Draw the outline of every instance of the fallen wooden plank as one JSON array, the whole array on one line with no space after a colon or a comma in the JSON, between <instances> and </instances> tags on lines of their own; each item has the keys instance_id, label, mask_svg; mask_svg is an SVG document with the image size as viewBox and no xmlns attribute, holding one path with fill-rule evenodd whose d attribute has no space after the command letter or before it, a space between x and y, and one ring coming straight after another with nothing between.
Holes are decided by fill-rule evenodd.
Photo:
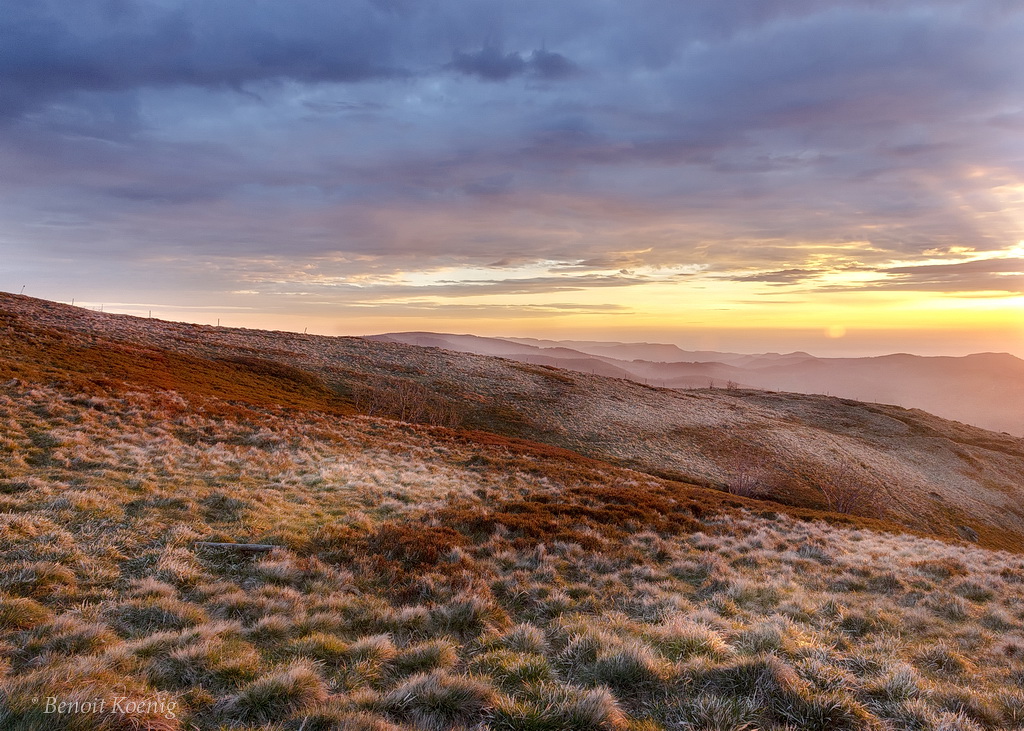
<instances>
[{"instance_id":1,"label":"fallen wooden plank","mask_svg":"<svg viewBox=\"0 0 1024 731\"><path fill-rule=\"evenodd\" d=\"M211 542L202 542L195 542L195 547L208 548L226 549L244 552L268 552L278 548L282 548L281 546L269 544L247 544L233 543Z\"/></svg>"}]
</instances>

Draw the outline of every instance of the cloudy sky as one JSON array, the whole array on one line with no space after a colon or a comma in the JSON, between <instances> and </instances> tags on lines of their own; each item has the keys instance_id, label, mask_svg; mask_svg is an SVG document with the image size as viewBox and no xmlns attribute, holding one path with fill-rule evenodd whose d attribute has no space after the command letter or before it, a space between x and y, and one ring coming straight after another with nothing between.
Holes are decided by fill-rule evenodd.
<instances>
[{"instance_id":1,"label":"cloudy sky","mask_svg":"<svg viewBox=\"0 0 1024 731\"><path fill-rule=\"evenodd\" d=\"M108 310L222 324L344 334L413 330L675 342L684 346L870 354L897 350L956 354L981 350L1024 351L1024 3L1005 0L4 0L0 21L0 288Z\"/></svg>"}]
</instances>

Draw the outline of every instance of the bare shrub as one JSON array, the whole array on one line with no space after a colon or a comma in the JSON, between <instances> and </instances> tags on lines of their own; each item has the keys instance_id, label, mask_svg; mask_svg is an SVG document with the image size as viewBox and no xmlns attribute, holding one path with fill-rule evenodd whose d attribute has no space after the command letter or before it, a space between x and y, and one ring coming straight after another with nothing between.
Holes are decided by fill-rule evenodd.
<instances>
[{"instance_id":1,"label":"bare shrub","mask_svg":"<svg viewBox=\"0 0 1024 731\"><path fill-rule=\"evenodd\" d=\"M462 420L460 411L455 404L439 396L423 385L412 380L393 378L382 378L373 383L366 382L354 390L353 397L356 407L369 415L380 416L410 423L422 423L436 426L453 427L458 426Z\"/></svg>"},{"instance_id":2,"label":"bare shrub","mask_svg":"<svg viewBox=\"0 0 1024 731\"><path fill-rule=\"evenodd\" d=\"M748 459L740 459L732 460L728 470L726 485L728 492L736 496L753 498L770 496L775 491L769 475L763 466Z\"/></svg>"},{"instance_id":3,"label":"bare shrub","mask_svg":"<svg viewBox=\"0 0 1024 731\"><path fill-rule=\"evenodd\" d=\"M816 474L816 483L823 495L828 509L834 512L852 515L870 516L878 514L878 504L882 494L882 485L878 479L873 476L854 469L844 463L824 466Z\"/></svg>"}]
</instances>

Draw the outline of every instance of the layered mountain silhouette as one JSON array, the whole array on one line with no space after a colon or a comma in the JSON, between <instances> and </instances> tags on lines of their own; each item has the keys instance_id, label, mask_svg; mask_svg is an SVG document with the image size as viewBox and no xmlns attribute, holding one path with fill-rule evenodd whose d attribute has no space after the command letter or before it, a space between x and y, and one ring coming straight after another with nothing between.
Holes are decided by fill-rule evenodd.
<instances>
[{"instance_id":1,"label":"layered mountain silhouette","mask_svg":"<svg viewBox=\"0 0 1024 731\"><path fill-rule=\"evenodd\" d=\"M496 338L408 331L370 337L374 339L504 357L525 362L638 381L651 385L679 389L736 387L826 395L923 409L939 416L1019 436L1024 435L1024 360L1006 353L984 353L958 357L930 357L902 354L856 358L819 358L804 352L752 354L684 350L667 344L535 340L526 338Z\"/></svg>"}]
</instances>

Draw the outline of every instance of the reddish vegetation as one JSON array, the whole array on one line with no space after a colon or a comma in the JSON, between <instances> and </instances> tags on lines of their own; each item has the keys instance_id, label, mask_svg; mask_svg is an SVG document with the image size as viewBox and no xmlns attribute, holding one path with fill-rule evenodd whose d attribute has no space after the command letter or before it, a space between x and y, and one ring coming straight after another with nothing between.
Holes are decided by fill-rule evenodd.
<instances>
[{"instance_id":1,"label":"reddish vegetation","mask_svg":"<svg viewBox=\"0 0 1024 731\"><path fill-rule=\"evenodd\" d=\"M455 548L467 545L466 539L452 528L413 524L388 522L381 525L372 533L364 537L360 542L365 548L365 553L372 556L380 556L388 560L400 563L404 568L413 570L421 567L435 565Z\"/></svg>"},{"instance_id":2,"label":"reddish vegetation","mask_svg":"<svg viewBox=\"0 0 1024 731\"><path fill-rule=\"evenodd\" d=\"M483 469L539 475L559 482L582 485L554 501L542 495L501 501L485 512L477 505L449 508L436 518L470 535L488 534L501 524L517 537L532 540L570 540L593 546L593 533L621 536L624 531L650 529L666 533L682 533L696 529L697 517L749 507L764 508L765 502L740 498L695 485L668 480L661 489L620 487L627 474L607 463L556 446L480 431L444 430L446 437L486 450L472 460ZM47 329L19 330L17 338L8 338L6 355L0 357L0 378L14 377L29 381L58 382L87 392L116 393L125 389L168 389L184 394L262 406L276 406L351 414L353 409L313 375L284 364L254 358L208 359L92 338L89 345L74 342L67 333ZM396 535L398 554L385 557L407 566L436 563L436 554L458 544L449 535L421 536L419 527L407 530L405 542ZM772 503L771 509L809 519L823 519L832 523L884 530L907 530L891 523ZM383 546L384 537L364 538L364 547Z\"/></svg>"},{"instance_id":3,"label":"reddish vegetation","mask_svg":"<svg viewBox=\"0 0 1024 731\"><path fill-rule=\"evenodd\" d=\"M88 392L116 393L129 383L133 388L173 390L183 394L209 397L261 406L281 406L353 414L355 409L313 374L278 362L248 357L205 359L190 355L44 328L27 329L19 323L5 335L4 352L0 357L0 379L18 378L31 382L59 383ZM0 312L0 326L14 324L12 319Z\"/></svg>"},{"instance_id":4,"label":"reddish vegetation","mask_svg":"<svg viewBox=\"0 0 1024 731\"><path fill-rule=\"evenodd\" d=\"M481 539L503 528L518 545L532 545L540 541L571 541L590 548L602 547L614 551L613 544L630 533L648 530L664 535L679 535L706 529L701 519L715 515L730 514L739 515L743 508L771 517L778 513L787 513L803 520L821 520L842 526L925 535L884 521L787 506L750 499L738 498L705 488L675 483L662 483L655 487L602 486L584 485L560 492L556 497L540 494L499 502L489 509L483 509L477 504L455 504L435 516L438 520L459 530L474 539ZM564 475L564 465L545 465L544 474Z\"/></svg>"}]
</instances>

